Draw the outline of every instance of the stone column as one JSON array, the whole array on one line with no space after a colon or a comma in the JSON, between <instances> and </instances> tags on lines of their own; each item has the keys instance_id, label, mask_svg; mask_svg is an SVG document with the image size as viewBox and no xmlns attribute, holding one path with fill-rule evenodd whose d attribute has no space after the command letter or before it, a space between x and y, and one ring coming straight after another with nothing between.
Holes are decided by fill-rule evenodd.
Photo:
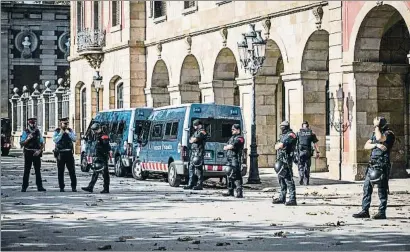
<instances>
[{"instance_id":1,"label":"stone column","mask_svg":"<svg viewBox=\"0 0 410 252\"><path fill-rule=\"evenodd\" d=\"M168 87L168 91L170 96L170 105L172 105L183 104L182 99L180 91L180 87L179 85L177 86Z\"/></svg>"},{"instance_id":2,"label":"stone column","mask_svg":"<svg viewBox=\"0 0 410 252\"><path fill-rule=\"evenodd\" d=\"M285 89L285 108L286 120L288 120L292 129L298 129L303 121L303 115L304 111L303 106L304 99L303 94L302 78L300 73L282 73L282 79L284 83Z\"/></svg>"},{"instance_id":3,"label":"stone column","mask_svg":"<svg viewBox=\"0 0 410 252\"><path fill-rule=\"evenodd\" d=\"M49 130L49 99L52 94L52 90L50 88L51 83L48 81L46 81L45 85L46 87L41 96L43 107L43 131L46 132Z\"/></svg>"},{"instance_id":4,"label":"stone column","mask_svg":"<svg viewBox=\"0 0 410 252\"><path fill-rule=\"evenodd\" d=\"M18 88L14 88L13 90L14 94L12 96L9 100L9 101L11 104L11 118L12 130L13 132L17 131L17 101L18 101L20 97L17 93L18 92Z\"/></svg>"},{"instance_id":5,"label":"stone column","mask_svg":"<svg viewBox=\"0 0 410 252\"><path fill-rule=\"evenodd\" d=\"M209 82L202 82L198 83L201 91L201 97L202 103L208 103L215 102L215 97L213 87L213 81Z\"/></svg>"}]
</instances>

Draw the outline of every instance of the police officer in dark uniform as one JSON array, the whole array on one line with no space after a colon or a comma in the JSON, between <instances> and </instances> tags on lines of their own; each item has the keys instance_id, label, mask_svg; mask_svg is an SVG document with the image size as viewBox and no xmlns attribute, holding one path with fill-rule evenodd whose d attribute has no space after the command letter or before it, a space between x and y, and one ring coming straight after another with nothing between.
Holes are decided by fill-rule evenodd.
<instances>
[{"instance_id":1,"label":"police officer in dark uniform","mask_svg":"<svg viewBox=\"0 0 410 252\"><path fill-rule=\"evenodd\" d=\"M109 193L109 188L110 180L109 176L108 163L109 153L111 149L109 142L109 137L107 134L103 133L101 127L99 123L94 123L91 127L93 134L93 139L92 139L94 147L93 146L94 151L93 156L93 162L97 163L98 162L102 162L103 167L102 170L104 183L103 185L104 189L99 193ZM87 187L82 187L81 189L88 192L92 192L96 182L97 182L100 171L98 170L94 170L90 183Z\"/></svg>"},{"instance_id":2,"label":"police officer in dark uniform","mask_svg":"<svg viewBox=\"0 0 410 252\"><path fill-rule=\"evenodd\" d=\"M64 174L65 166L67 166L71 182L71 187L73 192L76 192L77 181L75 171L75 162L73 153L74 149L73 142L77 141L76 140L76 134L72 129L68 127L69 122L69 118L60 118L61 127L56 129L54 133L53 139L55 143L54 153L57 160L58 175L58 179L60 190L60 192L64 192L64 186L65 188L64 179Z\"/></svg>"},{"instance_id":3,"label":"police officer in dark uniform","mask_svg":"<svg viewBox=\"0 0 410 252\"><path fill-rule=\"evenodd\" d=\"M236 198L243 198L243 180L241 172L242 156L244 145L244 139L241 135L241 129L239 124L234 124L231 129L232 131L232 136L229 140L226 146L224 146L224 150L227 151L227 156L228 162L227 166L228 168L226 171L228 179L228 192L223 194L223 196L234 196L234 190L236 187Z\"/></svg>"},{"instance_id":4,"label":"police officer in dark uniform","mask_svg":"<svg viewBox=\"0 0 410 252\"><path fill-rule=\"evenodd\" d=\"M198 119L193 121L193 126L195 130L196 130L192 136L189 141L191 143L191 147L190 160L188 169L189 173L189 180L188 185L183 188L185 189L203 190L203 167L205 150L205 146L206 140L208 136L206 131L203 128L202 122ZM195 177L197 178L197 185L193 186Z\"/></svg>"},{"instance_id":5,"label":"police officer in dark uniform","mask_svg":"<svg viewBox=\"0 0 410 252\"><path fill-rule=\"evenodd\" d=\"M367 150L371 150L371 154L368 169L367 167L363 189L364 194L362 201L362 211L352 216L355 218L370 218L369 211L371 203L371 197L373 190L374 184L378 184L378 193L380 201L379 210L377 214L373 216L373 219L386 219L386 213L388 194L388 181L390 173L391 164L390 163L390 153L395 141L395 134L388 128L387 120L383 117L376 117L373 122L374 126L374 131L364 147Z\"/></svg>"},{"instance_id":6,"label":"police officer in dark uniform","mask_svg":"<svg viewBox=\"0 0 410 252\"><path fill-rule=\"evenodd\" d=\"M24 169L23 182L21 192L26 192L29 184L29 177L32 164L35 169L37 190L40 191L47 191L43 188L40 167L41 169L41 160L42 152L44 144L44 140L41 133L37 127L37 118L29 118L27 128L23 132L20 140L20 144L23 148L24 158Z\"/></svg>"},{"instance_id":7,"label":"police officer in dark uniform","mask_svg":"<svg viewBox=\"0 0 410 252\"><path fill-rule=\"evenodd\" d=\"M299 178L299 184L302 186L305 178L306 185L309 185L310 171L312 151L312 144L313 142L316 153L316 158L320 157L319 156L319 152L317 143L318 141L316 134L309 128L309 124L307 121L303 121L302 127L297 135L298 142L297 147L298 162Z\"/></svg>"},{"instance_id":8,"label":"police officer in dark uniform","mask_svg":"<svg viewBox=\"0 0 410 252\"><path fill-rule=\"evenodd\" d=\"M293 162L293 153L295 149L297 140L296 135L291 129L288 121L283 121L280 126L282 133L280 137L280 141L275 145L275 149L278 150L277 161L275 165L275 169L278 174L278 178L281 189L281 192L279 198L273 200L273 204L284 204L288 206L297 205L296 199L296 195L295 184L293 178L292 164ZM289 201L286 202L287 189L289 189Z\"/></svg>"}]
</instances>

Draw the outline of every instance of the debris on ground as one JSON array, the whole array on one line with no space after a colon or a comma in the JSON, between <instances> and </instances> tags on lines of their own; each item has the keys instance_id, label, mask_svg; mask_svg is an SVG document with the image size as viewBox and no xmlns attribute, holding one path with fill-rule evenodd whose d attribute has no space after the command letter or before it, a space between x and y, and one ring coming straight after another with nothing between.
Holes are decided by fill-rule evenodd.
<instances>
[{"instance_id":1,"label":"debris on ground","mask_svg":"<svg viewBox=\"0 0 410 252\"><path fill-rule=\"evenodd\" d=\"M165 246L160 246L162 247L159 247L155 249L152 250L155 250L163 251L167 250Z\"/></svg>"},{"instance_id":2,"label":"debris on ground","mask_svg":"<svg viewBox=\"0 0 410 252\"><path fill-rule=\"evenodd\" d=\"M19 238L23 239L28 237L24 236L19 236L18 238Z\"/></svg>"},{"instance_id":3,"label":"debris on ground","mask_svg":"<svg viewBox=\"0 0 410 252\"><path fill-rule=\"evenodd\" d=\"M84 217L79 217L81 218L77 218L77 220L86 220L88 218Z\"/></svg>"},{"instance_id":4,"label":"debris on ground","mask_svg":"<svg viewBox=\"0 0 410 252\"><path fill-rule=\"evenodd\" d=\"M56 230L57 231L53 231L53 233L62 233L62 231Z\"/></svg>"},{"instance_id":5,"label":"debris on ground","mask_svg":"<svg viewBox=\"0 0 410 252\"><path fill-rule=\"evenodd\" d=\"M108 250L112 249L111 245L106 245L98 247L99 250Z\"/></svg>"},{"instance_id":6,"label":"debris on ground","mask_svg":"<svg viewBox=\"0 0 410 252\"><path fill-rule=\"evenodd\" d=\"M96 203L86 203L86 206L98 206L98 204Z\"/></svg>"},{"instance_id":7,"label":"debris on ground","mask_svg":"<svg viewBox=\"0 0 410 252\"><path fill-rule=\"evenodd\" d=\"M152 235L152 238L159 238L161 237L157 234L156 233L153 237Z\"/></svg>"},{"instance_id":8,"label":"debris on ground","mask_svg":"<svg viewBox=\"0 0 410 252\"><path fill-rule=\"evenodd\" d=\"M279 232L275 232L274 235L275 237L279 237L286 238L287 236L286 237L286 232L280 231Z\"/></svg>"},{"instance_id":9,"label":"debris on ground","mask_svg":"<svg viewBox=\"0 0 410 252\"><path fill-rule=\"evenodd\" d=\"M74 214L74 212L72 211L67 211L66 214Z\"/></svg>"},{"instance_id":10,"label":"debris on ground","mask_svg":"<svg viewBox=\"0 0 410 252\"><path fill-rule=\"evenodd\" d=\"M119 242L127 242L125 241L132 239L136 239L134 237L130 236L122 236L116 241Z\"/></svg>"},{"instance_id":11,"label":"debris on ground","mask_svg":"<svg viewBox=\"0 0 410 252\"><path fill-rule=\"evenodd\" d=\"M16 202L18 203L14 203L14 205L27 205L25 203L21 202Z\"/></svg>"},{"instance_id":12,"label":"debris on ground","mask_svg":"<svg viewBox=\"0 0 410 252\"><path fill-rule=\"evenodd\" d=\"M219 217L215 218L214 217L214 221L217 221L222 219Z\"/></svg>"},{"instance_id":13,"label":"debris on ground","mask_svg":"<svg viewBox=\"0 0 410 252\"><path fill-rule=\"evenodd\" d=\"M317 213L313 212L306 212L306 215L317 215Z\"/></svg>"},{"instance_id":14,"label":"debris on ground","mask_svg":"<svg viewBox=\"0 0 410 252\"><path fill-rule=\"evenodd\" d=\"M180 237L176 240L182 242L188 241L192 241L193 239L193 238L189 236L184 236L186 237Z\"/></svg>"},{"instance_id":15,"label":"debris on ground","mask_svg":"<svg viewBox=\"0 0 410 252\"><path fill-rule=\"evenodd\" d=\"M273 223L271 223L270 226L277 226L277 224Z\"/></svg>"},{"instance_id":16,"label":"debris on ground","mask_svg":"<svg viewBox=\"0 0 410 252\"><path fill-rule=\"evenodd\" d=\"M191 243L194 244L200 244L200 240L195 240Z\"/></svg>"},{"instance_id":17,"label":"debris on ground","mask_svg":"<svg viewBox=\"0 0 410 252\"><path fill-rule=\"evenodd\" d=\"M52 215L49 217L54 218L61 218L58 216Z\"/></svg>"},{"instance_id":18,"label":"debris on ground","mask_svg":"<svg viewBox=\"0 0 410 252\"><path fill-rule=\"evenodd\" d=\"M216 246L227 246L231 244L227 242L226 242L218 242L217 241Z\"/></svg>"},{"instance_id":19,"label":"debris on ground","mask_svg":"<svg viewBox=\"0 0 410 252\"><path fill-rule=\"evenodd\" d=\"M276 189L271 187L267 187L267 188L262 189L262 192L276 192L277 190Z\"/></svg>"}]
</instances>

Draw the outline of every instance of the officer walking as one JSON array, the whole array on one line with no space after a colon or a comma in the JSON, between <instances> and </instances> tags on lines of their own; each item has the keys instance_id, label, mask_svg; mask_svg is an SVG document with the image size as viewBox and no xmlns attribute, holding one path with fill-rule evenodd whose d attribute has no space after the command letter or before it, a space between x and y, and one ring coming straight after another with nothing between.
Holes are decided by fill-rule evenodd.
<instances>
[{"instance_id":1,"label":"officer walking","mask_svg":"<svg viewBox=\"0 0 410 252\"><path fill-rule=\"evenodd\" d=\"M380 201L379 210L377 214L373 216L373 219L386 219L386 213L388 194L388 181L390 173L391 164L390 163L390 153L395 141L395 134L388 128L387 120L383 117L377 117L373 120L374 130L370 138L366 143L364 147L367 150L371 150L371 154L368 169L367 167L363 188L362 211L352 216L355 218L370 218L369 211L374 184L378 184L378 193Z\"/></svg>"},{"instance_id":2,"label":"officer walking","mask_svg":"<svg viewBox=\"0 0 410 252\"><path fill-rule=\"evenodd\" d=\"M297 140L295 133L290 128L289 121L284 121L280 124L280 128L282 132L279 143L275 144L275 149L278 150L278 155L277 162L275 165L275 169L278 173L278 178L281 189L281 192L279 198L273 200L273 204L284 204L288 206L297 205L296 199L296 195L295 184L293 179L292 162L293 157L293 153L295 149ZM289 189L289 201L286 202L287 189Z\"/></svg>"},{"instance_id":3,"label":"officer walking","mask_svg":"<svg viewBox=\"0 0 410 252\"><path fill-rule=\"evenodd\" d=\"M94 158L103 163L103 168L102 170L104 183L103 185L104 189L99 193L109 193L109 186L110 182L108 166L108 161L109 153L111 149L109 142L109 137L107 134L103 133L101 127L99 123L94 123L91 127L93 134L94 148L93 159L95 163L96 161ZM90 183L87 187L82 187L81 189L88 192L92 192L96 182L97 182L100 171L96 170L93 173Z\"/></svg>"},{"instance_id":4,"label":"officer walking","mask_svg":"<svg viewBox=\"0 0 410 252\"><path fill-rule=\"evenodd\" d=\"M196 130L192 136L189 141L191 143L191 147L190 160L188 169L189 173L189 180L188 185L184 187L184 189L203 190L203 167L205 150L205 146L206 140L208 136L203 126L202 122L198 119L193 121L193 126L195 130ZM197 185L193 186L195 177L197 178Z\"/></svg>"},{"instance_id":5,"label":"officer walking","mask_svg":"<svg viewBox=\"0 0 410 252\"><path fill-rule=\"evenodd\" d=\"M20 140L20 144L23 148L24 160L24 169L23 182L21 192L26 192L29 184L29 177L32 164L35 169L37 190L40 191L47 191L43 188L40 167L41 169L41 160L42 152L44 144L44 140L41 133L37 127L37 118L29 118L27 128L23 132Z\"/></svg>"},{"instance_id":6,"label":"officer walking","mask_svg":"<svg viewBox=\"0 0 410 252\"><path fill-rule=\"evenodd\" d=\"M76 192L77 181L75 171L75 162L73 153L74 149L73 142L77 141L76 140L76 134L72 129L68 127L69 121L68 117L59 119L61 127L56 129L54 133L53 139L55 143L55 154L57 161L58 175L58 179L60 190L60 192L64 192L64 186L65 188L64 179L64 175L65 167L67 166L71 182L71 187L73 192Z\"/></svg>"},{"instance_id":7,"label":"officer walking","mask_svg":"<svg viewBox=\"0 0 410 252\"><path fill-rule=\"evenodd\" d=\"M302 127L297 135L298 142L297 147L299 177L299 184L302 186L305 178L305 185L309 185L310 171L312 151L312 143L314 144L314 148L316 152L316 158L319 158L320 152L319 152L317 143L318 141L316 134L311 130L307 121L302 122Z\"/></svg>"},{"instance_id":8,"label":"officer walking","mask_svg":"<svg viewBox=\"0 0 410 252\"><path fill-rule=\"evenodd\" d=\"M234 196L234 190L236 187L236 198L243 198L243 180L241 172L242 156L244 145L244 139L241 135L241 129L239 124L234 124L231 129L232 133L232 137L228 140L227 146L224 146L224 150L227 151L228 167L227 173L228 181L228 192L223 194L223 196Z\"/></svg>"}]
</instances>

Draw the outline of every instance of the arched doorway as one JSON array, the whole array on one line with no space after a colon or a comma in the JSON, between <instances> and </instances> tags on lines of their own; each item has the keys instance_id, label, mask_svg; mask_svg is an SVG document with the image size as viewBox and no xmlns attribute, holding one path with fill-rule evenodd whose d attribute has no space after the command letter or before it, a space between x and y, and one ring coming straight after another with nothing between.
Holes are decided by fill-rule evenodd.
<instances>
[{"instance_id":1,"label":"arched doorway","mask_svg":"<svg viewBox=\"0 0 410 252\"><path fill-rule=\"evenodd\" d=\"M235 79L238 77L238 69L236 60L234 55L232 51L228 48L223 48L219 53L216 59L214 67L213 83L214 95L214 99L215 103L220 104L233 105L240 106L240 101L238 89Z\"/></svg>"},{"instance_id":2,"label":"arched doorway","mask_svg":"<svg viewBox=\"0 0 410 252\"><path fill-rule=\"evenodd\" d=\"M354 50L354 61L367 66L366 70L355 71L354 76L356 83L356 116L365 116L367 120L357 120L357 164L366 164L369 155L368 151L363 150L363 146L372 131L373 118L378 115L386 116L391 128L394 131L397 139L392 151L391 160L392 164L391 177L404 177L408 176L405 169L409 167L409 137L410 133L409 124L409 64L407 55L410 50L410 38L408 26L399 12L392 5L385 4L371 9L362 22L357 35Z\"/></svg>"},{"instance_id":3,"label":"arched doorway","mask_svg":"<svg viewBox=\"0 0 410 252\"><path fill-rule=\"evenodd\" d=\"M159 60L155 65L153 72L152 78L151 89L151 95L153 103L153 108L158 107L170 105L170 97L168 89L169 83L169 76L167 67L164 61L163 60Z\"/></svg>"},{"instance_id":4,"label":"arched doorway","mask_svg":"<svg viewBox=\"0 0 410 252\"><path fill-rule=\"evenodd\" d=\"M110 109L114 109L118 107L118 87L122 82L122 80L120 76L116 75L113 77L112 77L109 83L109 107Z\"/></svg>"},{"instance_id":5,"label":"arched doorway","mask_svg":"<svg viewBox=\"0 0 410 252\"><path fill-rule=\"evenodd\" d=\"M317 160L312 160L311 171L327 171L326 144L326 136L330 134L329 123L328 99L329 85L328 81L329 77L329 33L324 30L318 30L313 32L308 39L303 52L301 66L301 74L303 90L303 121L308 121L313 132L317 135L319 142L318 141L319 150L321 154L321 158Z\"/></svg>"},{"instance_id":6,"label":"arched doorway","mask_svg":"<svg viewBox=\"0 0 410 252\"><path fill-rule=\"evenodd\" d=\"M77 134L80 132L82 132L82 126L81 128L82 122L81 117L82 113L82 111L81 113L83 107L82 104L82 91L85 90L85 84L82 82L78 82L75 87L75 112L74 123L73 128L74 126L74 131L78 133ZM79 153L80 149L80 141L76 141L76 153Z\"/></svg>"},{"instance_id":7,"label":"arched doorway","mask_svg":"<svg viewBox=\"0 0 410 252\"><path fill-rule=\"evenodd\" d=\"M201 77L198 62L194 55L189 55L185 57L182 65L181 72L180 82L180 86L179 90L181 98L181 103L201 103L201 93L199 87L199 82L201 81Z\"/></svg>"}]
</instances>

